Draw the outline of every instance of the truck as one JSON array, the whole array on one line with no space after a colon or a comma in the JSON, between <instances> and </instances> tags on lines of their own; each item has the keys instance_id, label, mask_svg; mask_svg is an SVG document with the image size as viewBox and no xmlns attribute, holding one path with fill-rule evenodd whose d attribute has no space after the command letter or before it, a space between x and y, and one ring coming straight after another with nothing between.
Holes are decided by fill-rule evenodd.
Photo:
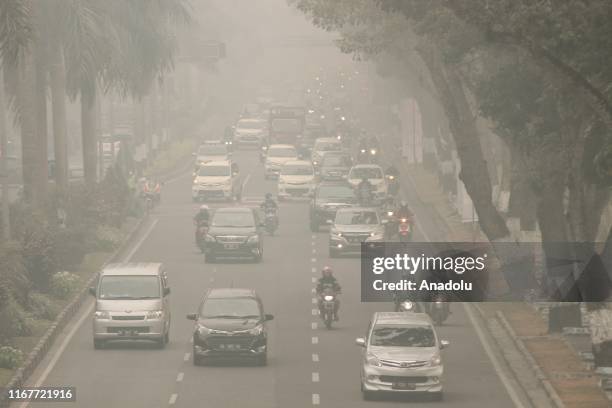
<instances>
[{"instance_id":1,"label":"truck","mask_svg":"<svg viewBox=\"0 0 612 408\"><path fill-rule=\"evenodd\" d=\"M269 116L269 138L270 144L286 144L297 145L303 134L305 123L306 110L304 107L292 106L271 106Z\"/></svg>"}]
</instances>

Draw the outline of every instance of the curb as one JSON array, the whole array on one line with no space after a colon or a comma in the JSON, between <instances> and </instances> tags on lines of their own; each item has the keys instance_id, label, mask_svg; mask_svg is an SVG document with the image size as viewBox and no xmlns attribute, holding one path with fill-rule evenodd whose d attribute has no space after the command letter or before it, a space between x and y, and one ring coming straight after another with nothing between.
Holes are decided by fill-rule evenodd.
<instances>
[{"instance_id":1,"label":"curb","mask_svg":"<svg viewBox=\"0 0 612 408\"><path fill-rule=\"evenodd\" d=\"M53 344L55 339L64 327L77 313L88 296L89 288L97 278L98 275L94 273L88 280L80 292L78 292L70 303L66 305L40 339L37 344L28 355L24 363L16 371L11 379L4 388L0 400L0 408L4 408L9 406L11 402L7 399L5 391L12 388L19 388L23 386L42 360L46 357L48 351ZM114 262L125 249L127 244L132 241L149 218L145 216L141 218L124 239L119 247L109 256L104 265Z\"/></svg>"}]
</instances>

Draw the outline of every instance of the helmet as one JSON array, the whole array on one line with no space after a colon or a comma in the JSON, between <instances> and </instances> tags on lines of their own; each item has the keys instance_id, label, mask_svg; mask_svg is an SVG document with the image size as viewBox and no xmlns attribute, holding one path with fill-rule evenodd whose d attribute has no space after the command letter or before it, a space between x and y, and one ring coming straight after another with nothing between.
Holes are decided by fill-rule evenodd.
<instances>
[{"instance_id":1,"label":"helmet","mask_svg":"<svg viewBox=\"0 0 612 408\"><path fill-rule=\"evenodd\" d=\"M199 209L201 213L202 212L210 210L209 209L209 207L208 206L204 204L205 205L201 205Z\"/></svg>"},{"instance_id":2,"label":"helmet","mask_svg":"<svg viewBox=\"0 0 612 408\"><path fill-rule=\"evenodd\" d=\"M333 273L333 271L331 267L329 266L325 266L324 268L323 266L322 273L323 277L331 277Z\"/></svg>"},{"instance_id":3,"label":"helmet","mask_svg":"<svg viewBox=\"0 0 612 408\"><path fill-rule=\"evenodd\" d=\"M270 193L266 193L265 195L265 199L267 200L271 200L272 198L272 194Z\"/></svg>"},{"instance_id":4,"label":"helmet","mask_svg":"<svg viewBox=\"0 0 612 408\"><path fill-rule=\"evenodd\" d=\"M408 207L408 203L404 200L403 199L400 203L400 208L405 209L409 208Z\"/></svg>"}]
</instances>

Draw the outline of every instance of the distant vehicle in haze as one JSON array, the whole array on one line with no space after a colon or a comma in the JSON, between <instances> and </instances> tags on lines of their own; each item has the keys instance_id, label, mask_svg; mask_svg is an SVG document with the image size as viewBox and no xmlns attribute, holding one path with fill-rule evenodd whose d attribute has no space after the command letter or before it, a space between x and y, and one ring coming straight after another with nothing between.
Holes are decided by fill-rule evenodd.
<instances>
[{"instance_id":1,"label":"distant vehicle in haze","mask_svg":"<svg viewBox=\"0 0 612 408\"><path fill-rule=\"evenodd\" d=\"M214 262L221 257L240 258L249 258L256 262L262 261L263 253L263 229L264 225L256 211L250 208L242 207L228 207L226 208L220 208L215 211L211 220L206 238L205 259L207 263Z\"/></svg>"},{"instance_id":2,"label":"distant vehicle in haze","mask_svg":"<svg viewBox=\"0 0 612 408\"><path fill-rule=\"evenodd\" d=\"M306 109L302 107L288 106L273 106L270 108L269 119L269 132L270 142L273 143L296 145L298 140L303 133L305 122L305 115Z\"/></svg>"},{"instance_id":3,"label":"distant vehicle in haze","mask_svg":"<svg viewBox=\"0 0 612 408\"><path fill-rule=\"evenodd\" d=\"M257 118L243 118L237 122L234 135L234 142L238 148L249 146L260 147L267 137L267 124L265 120Z\"/></svg>"},{"instance_id":4,"label":"distant vehicle in haze","mask_svg":"<svg viewBox=\"0 0 612 408\"><path fill-rule=\"evenodd\" d=\"M220 161L214 161L206 162L200 166L195 173L192 186L192 195L193 201L203 201L211 199L240 200L242 193L242 184L237 164L229 160L222 160Z\"/></svg>"},{"instance_id":5,"label":"distant vehicle in haze","mask_svg":"<svg viewBox=\"0 0 612 408\"><path fill-rule=\"evenodd\" d=\"M298 154L296 149L293 145L283 144L273 144L268 147L265 153L265 160L264 165L265 173L265 177L268 178L278 177L282 166L286 162L298 160Z\"/></svg>"},{"instance_id":6,"label":"distant vehicle in haze","mask_svg":"<svg viewBox=\"0 0 612 408\"><path fill-rule=\"evenodd\" d=\"M355 207L341 209L337 211L334 221L330 229L329 242L329 253L330 257L335 257L343 253L352 252L360 253L362 242L382 242L385 238L385 229L382 221L375 208L369 208Z\"/></svg>"},{"instance_id":7,"label":"distant vehicle in haze","mask_svg":"<svg viewBox=\"0 0 612 408\"><path fill-rule=\"evenodd\" d=\"M279 199L295 197L308 197L312 192L314 188L314 180L315 176L313 167L310 162L301 160L295 161L288 161L282 165L279 175L277 191Z\"/></svg>"}]
</instances>

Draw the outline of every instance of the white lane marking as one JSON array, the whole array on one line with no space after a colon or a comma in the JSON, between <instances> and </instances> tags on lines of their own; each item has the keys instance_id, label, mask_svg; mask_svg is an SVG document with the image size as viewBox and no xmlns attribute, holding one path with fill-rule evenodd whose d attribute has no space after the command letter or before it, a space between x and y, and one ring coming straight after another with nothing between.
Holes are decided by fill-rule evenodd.
<instances>
[{"instance_id":1,"label":"white lane marking","mask_svg":"<svg viewBox=\"0 0 612 408\"><path fill-rule=\"evenodd\" d=\"M318 314L318 310L314 308L312 310L312 314L313 316Z\"/></svg>"},{"instance_id":2,"label":"white lane marking","mask_svg":"<svg viewBox=\"0 0 612 408\"><path fill-rule=\"evenodd\" d=\"M317 282L317 278L316 277L312 277L312 283L316 283Z\"/></svg>"},{"instance_id":3,"label":"white lane marking","mask_svg":"<svg viewBox=\"0 0 612 408\"><path fill-rule=\"evenodd\" d=\"M184 374L183 372L179 372L176 379L177 382L181 382L184 378Z\"/></svg>"},{"instance_id":4,"label":"white lane marking","mask_svg":"<svg viewBox=\"0 0 612 408\"><path fill-rule=\"evenodd\" d=\"M175 393L171 395L168 403L170 404L168 405L174 405L176 403L178 396L179 395Z\"/></svg>"},{"instance_id":5,"label":"white lane marking","mask_svg":"<svg viewBox=\"0 0 612 408\"><path fill-rule=\"evenodd\" d=\"M314 344L318 344L319 338L317 336L313 336L311 339L311 343Z\"/></svg>"},{"instance_id":6,"label":"white lane marking","mask_svg":"<svg viewBox=\"0 0 612 408\"><path fill-rule=\"evenodd\" d=\"M501 365L493 352L491 347L481 328L478 324L471 308L466 303L462 303L463 306L476 332L482 346L491 361L492 365L514 404L518 408L525 408L515 390L506 375L502 370Z\"/></svg>"},{"instance_id":7,"label":"white lane marking","mask_svg":"<svg viewBox=\"0 0 612 408\"><path fill-rule=\"evenodd\" d=\"M314 257L310 259L312 260L311 261L312 263L316 263L316 258Z\"/></svg>"},{"instance_id":8,"label":"white lane marking","mask_svg":"<svg viewBox=\"0 0 612 408\"><path fill-rule=\"evenodd\" d=\"M311 322L311 328L312 330L316 330L318 327L318 323L316 322Z\"/></svg>"},{"instance_id":9,"label":"white lane marking","mask_svg":"<svg viewBox=\"0 0 612 408\"><path fill-rule=\"evenodd\" d=\"M59 347L51 359L34 385L36 387L40 387L44 382L57 363L59 359L63 354L69 343L74 336L76 332L82 325L85 320L90 316L94 309L96 303L92 303L82 314L72 328L64 338ZM129 261L150 234L158 221L156 218L150 225L142 236L123 260L125 262ZM25 402L20 405L20 408L26 408L29 406L29 402Z\"/></svg>"},{"instance_id":10,"label":"white lane marking","mask_svg":"<svg viewBox=\"0 0 612 408\"><path fill-rule=\"evenodd\" d=\"M244 191L245 188L247 184L250 179L251 174L247 174L242 184L241 188L241 192Z\"/></svg>"},{"instance_id":11,"label":"white lane marking","mask_svg":"<svg viewBox=\"0 0 612 408\"><path fill-rule=\"evenodd\" d=\"M316 241L312 240L314 241L311 242L312 246L316 246Z\"/></svg>"},{"instance_id":12,"label":"white lane marking","mask_svg":"<svg viewBox=\"0 0 612 408\"><path fill-rule=\"evenodd\" d=\"M317 353L313 353L312 356L312 362L319 362L319 355Z\"/></svg>"},{"instance_id":13,"label":"white lane marking","mask_svg":"<svg viewBox=\"0 0 612 408\"><path fill-rule=\"evenodd\" d=\"M316 293L316 289L314 288L312 288L311 291L312 294L315 294Z\"/></svg>"},{"instance_id":14,"label":"white lane marking","mask_svg":"<svg viewBox=\"0 0 612 408\"><path fill-rule=\"evenodd\" d=\"M316 273L317 272L317 268L316 267L312 267L311 271L313 272L311 273Z\"/></svg>"},{"instance_id":15,"label":"white lane marking","mask_svg":"<svg viewBox=\"0 0 612 408\"><path fill-rule=\"evenodd\" d=\"M316 234L312 234L312 240L316 240L317 236Z\"/></svg>"},{"instance_id":16,"label":"white lane marking","mask_svg":"<svg viewBox=\"0 0 612 408\"><path fill-rule=\"evenodd\" d=\"M316 252L316 248L313 248L312 250L312 254L315 255L317 251Z\"/></svg>"},{"instance_id":17,"label":"white lane marking","mask_svg":"<svg viewBox=\"0 0 612 408\"><path fill-rule=\"evenodd\" d=\"M190 353L188 352L184 354L184 361L188 361L190 357Z\"/></svg>"},{"instance_id":18,"label":"white lane marking","mask_svg":"<svg viewBox=\"0 0 612 408\"><path fill-rule=\"evenodd\" d=\"M319 394L312 394L312 405L320 405L320 398Z\"/></svg>"},{"instance_id":19,"label":"white lane marking","mask_svg":"<svg viewBox=\"0 0 612 408\"><path fill-rule=\"evenodd\" d=\"M312 304L317 304L317 300L314 296L312 299Z\"/></svg>"},{"instance_id":20,"label":"white lane marking","mask_svg":"<svg viewBox=\"0 0 612 408\"><path fill-rule=\"evenodd\" d=\"M312 372L312 382L319 382L320 378L319 377L319 373L317 372Z\"/></svg>"}]
</instances>

